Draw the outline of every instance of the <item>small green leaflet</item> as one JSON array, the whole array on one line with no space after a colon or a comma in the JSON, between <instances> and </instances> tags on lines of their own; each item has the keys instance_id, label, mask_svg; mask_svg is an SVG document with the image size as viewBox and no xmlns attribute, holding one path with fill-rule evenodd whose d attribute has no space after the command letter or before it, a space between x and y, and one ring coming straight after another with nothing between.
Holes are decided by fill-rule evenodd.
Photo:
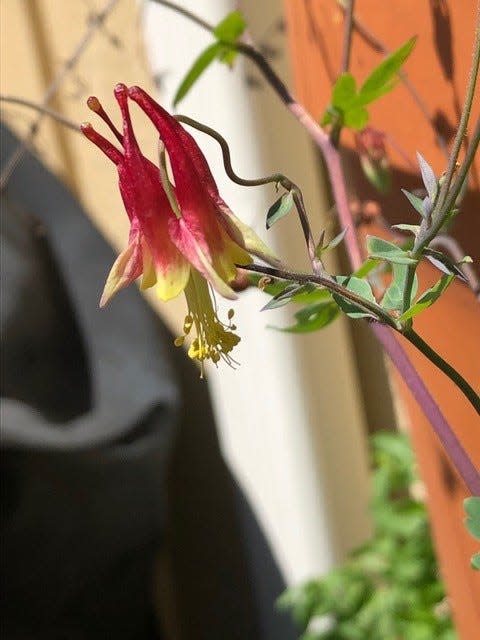
<instances>
[{"instance_id":1,"label":"small green leaflet","mask_svg":"<svg viewBox=\"0 0 480 640\"><path fill-rule=\"evenodd\" d=\"M409 253L403 250L394 244L374 236L367 236L367 246L369 257L382 259L388 262L400 264L416 264L418 261L410 256Z\"/></svg>"},{"instance_id":2,"label":"small green leaflet","mask_svg":"<svg viewBox=\"0 0 480 640\"><path fill-rule=\"evenodd\" d=\"M176 106L185 96L201 75L209 66L225 49L224 45L218 42L211 45L200 54L189 70L178 88L173 101L173 105Z\"/></svg>"},{"instance_id":3,"label":"small green leaflet","mask_svg":"<svg viewBox=\"0 0 480 640\"><path fill-rule=\"evenodd\" d=\"M309 284L303 285L293 283L288 285L281 291L272 298L260 311L264 311L280 307L285 305L292 301L295 295L299 295L303 293L307 293L311 291L311 287Z\"/></svg>"},{"instance_id":4,"label":"small green leaflet","mask_svg":"<svg viewBox=\"0 0 480 640\"><path fill-rule=\"evenodd\" d=\"M283 332L301 334L316 331L325 327L334 321L339 314L339 309L336 303L332 301L326 301L305 307L295 314L296 324L285 328L271 327Z\"/></svg>"},{"instance_id":5,"label":"small green leaflet","mask_svg":"<svg viewBox=\"0 0 480 640\"><path fill-rule=\"evenodd\" d=\"M404 313L399 317L399 321L403 322L414 317L424 310L432 305L446 290L454 278L454 275L443 275L437 283L422 294L415 303Z\"/></svg>"},{"instance_id":6,"label":"small green leaflet","mask_svg":"<svg viewBox=\"0 0 480 640\"><path fill-rule=\"evenodd\" d=\"M424 205L423 199L422 199L410 192L404 189L401 189L402 193L406 196L410 203L423 218L425 216Z\"/></svg>"},{"instance_id":7,"label":"small green leaflet","mask_svg":"<svg viewBox=\"0 0 480 640\"><path fill-rule=\"evenodd\" d=\"M289 192L283 194L270 208L267 214L266 221L266 228L269 229L276 222L289 213L292 208L293 204L293 194L290 190Z\"/></svg>"},{"instance_id":8,"label":"small green leaflet","mask_svg":"<svg viewBox=\"0 0 480 640\"><path fill-rule=\"evenodd\" d=\"M341 74L335 83L332 90L332 105L345 112L346 112L355 105L356 97L356 83L355 79L351 73L346 72Z\"/></svg>"},{"instance_id":9,"label":"small green leaflet","mask_svg":"<svg viewBox=\"0 0 480 640\"><path fill-rule=\"evenodd\" d=\"M344 229L337 235L325 245L323 245L324 236L325 232L323 232L321 236L320 241L315 251L316 257L321 257L322 254L335 248L342 242L348 230L349 229Z\"/></svg>"},{"instance_id":10,"label":"small green leaflet","mask_svg":"<svg viewBox=\"0 0 480 640\"><path fill-rule=\"evenodd\" d=\"M246 23L242 13L237 10L228 14L215 28L213 32L217 39L226 42L235 42L242 34L245 31Z\"/></svg>"},{"instance_id":11,"label":"small green leaflet","mask_svg":"<svg viewBox=\"0 0 480 640\"><path fill-rule=\"evenodd\" d=\"M465 520L465 524L469 532L478 540L480 540L480 497L470 497L464 500L464 508L467 515Z\"/></svg>"},{"instance_id":12,"label":"small green leaflet","mask_svg":"<svg viewBox=\"0 0 480 640\"><path fill-rule=\"evenodd\" d=\"M369 115L365 107L393 89L395 85L395 78L401 67L412 51L415 44L415 38L412 38L405 44L385 58L367 78L361 88L357 91L355 78L348 72L342 73L333 86L332 91L331 103L324 113L321 121L321 125L332 124L336 126L345 126L358 130L363 129L368 123Z\"/></svg>"},{"instance_id":13,"label":"small green leaflet","mask_svg":"<svg viewBox=\"0 0 480 640\"><path fill-rule=\"evenodd\" d=\"M185 97L194 84L215 59L230 66L232 65L237 53L230 45L234 44L242 34L246 27L246 24L242 14L238 11L233 11L224 18L215 28L213 32L218 41L210 45L200 54L189 69L176 92L173 102L174 107Z\"/></svg>"},{"instance_id":14,"label":"small green leaflet","mask_svg":"<svg viewBox=\"0 0 480 640\"><path fill-rule=\"evenodd\" d=\"M417 158L421 172L423 182L431 202L434 203L437 195L438 186L437 179L431 167L422 155L417 151Z\"/></svg>"},{"instance_id":15,"label":"small green leaflet","mask_svg":"<svg viewBox=\"0 0 480 640\"><path fill-rule=\"evenodd\" d=\"M408 270L408 266L403 264L393 264L393 276L392 281L387 289L381 302L381 306L387 309L401 311L403 306L403 298L405 282ZM415 274L411 294L410 304L416 294L418 287L418 279Z\"/></svg>"},{"instance_id":16,"label":"small green leaflet","mask_svg":"<svg viewBox=\"0 0 480 640\"><path fill-rule=\"evenodd\" d=\"M402 231L413 234L415 236L417 235L420 229L420 225L404 224L400 224L392 225L392 228L401 230Z\"/></svg>"},{"instance_id":17,"label":"small green leaflet","mask_svg":"<svg viewBox=\"0 0 480 640\"><path fill-rule=\"evenodd\" d=\"M380 266L382 260L368 258L352 275L358 278L363 278L376 268Z\"/></svg>"},{"instance_id":18,"label":"small green leaflet","mask_svg":"<svg viewBox=\"0 0 480 640\"><path fill-rule=\"evenodd\" d=\"M370 302L376 304L376 301L369 283L365 280L351 276L335 276L335 280L350 291ZM341 295L335 293L331 295L340 308L350 317L355 319L369 317L376 317L372 314L362 309L353 302L342 297Z\"/></svg>"},{"instance_id":19,"label":"small green leaflet","mask_svg":"<svg viewBox=\"0 0 480 640\"><path fill-rule=\"evenodd\" d=\"M392 90L395 84L395 77L412 51L415 45L416 37L413 37L403 45L384 59L366 79L359 92L360 104L365 105L370 103Z\"/></svg>"},{"instance_id":20,"label":"small green leaflet","mask_svg":"<svg viewBox=\"0 0 480 640\"><path fill-rule=\"evenodd\" d=\"M473 497L473 496L464 500L464 508L467 515L464 522L470 534L478 540L480 540L480 497ZM480 570L480 552L473 555L471 559L471 567L477 570Z\"/></svg>"},{"instance_id":21,"label":"small green leaflet","mask_svg":"<svg viewBox=\"0 0 480 640\"><path fill-rule=\"evenodd\" d=\"M466 262L472 262L471 256L465 256L462 261L455 263L447 256L443 253L427 247L424 251L424 256L438 269L444 273L454 275L463 281L468 282L467 278L458 266Z\"/></svg>"},{"instance_id":22,"label":"small green leaflet","mask_svg":"<svg viewBox=\"0 0 480 640\"><path fill-rule=\"evenodd\" d=\"M224 18L217 26L214 30L214 35L223 43L235 43L245 30L246 24L244 17L240 11L233 11ZM226 48L219 57L219 61L226 64L231 67L239 52L231 48Z\"/></svg>"}]
</instances>

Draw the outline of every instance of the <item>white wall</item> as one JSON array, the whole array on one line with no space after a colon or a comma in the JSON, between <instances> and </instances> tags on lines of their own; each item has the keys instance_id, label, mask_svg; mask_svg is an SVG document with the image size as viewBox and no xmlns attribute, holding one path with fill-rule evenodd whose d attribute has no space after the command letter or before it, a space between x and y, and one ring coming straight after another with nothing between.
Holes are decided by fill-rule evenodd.
<instances>
[{"instance_id":1,"label":"white wall","mask_svg":"<svg viewBox=\"0 0 480 640\"><path fill-rule=\"evenodd\" d=\"M346 327L341 320L324 331L308 336L292 337L266 328L266 324L286 325L292 314L288 307L272 312L258 313L267 300L259 291L248 291L235 306L237 324L242 340L235 355L242 365L235 372L222 365L208 376L225 456L253 506L289 583L325 571L345 550L363 539L369 530L365 510L368 489L364 421ZM246 177L257 177L279 169L300 183L318 231L327 206L322 195L316 155L302 130L265 86L249 91L245 81L245 69L241 61L231 73L224 65L214 64L180 105L180 111L216 128L230 141L235 171ZM212 40L208 33L169 10L147 1L143 13L145 39L152 70L162 79L158 97L168 108L178 83L196 55ZM198 133L196 137L208 157L223 196L237 214L265 237L286 262L306 266L301 232L296 219L282 221L267 235L263 232L266 212L276 196L273 187L244 189L226 179L217 144ZM280 1L250 2L244 5L255 32L263 33L281 13ZM227 0L179 0L183 5L215 24L234 6ZM284 54L274 64L286 74ZM284 48L285 43L279 34L274 41ZM229 307L219 300L221 309Z\"/></svg>"}]
</instances>

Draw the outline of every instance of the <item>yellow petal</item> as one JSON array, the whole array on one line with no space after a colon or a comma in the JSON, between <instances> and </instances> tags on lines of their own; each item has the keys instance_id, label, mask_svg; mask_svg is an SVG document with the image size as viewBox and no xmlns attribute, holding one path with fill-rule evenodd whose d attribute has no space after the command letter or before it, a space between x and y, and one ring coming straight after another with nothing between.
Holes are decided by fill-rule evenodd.
<instances>
[{"instance_id":1,"label":"yellow petal","mask_svg":"<svg viewBox=\"0 0 480 640\"><path fill-rule=\"evenodd\" d=\"M223 201L218 201L217 205L221 213L230 235L238 244L246 249L250 253L257 256L266 262L277 266L280 262L273 252L260 238L253 230L252 228L240 220L229 208Z\"/></svg>"},{"instance_id":2,"label":"yellow petal","mask_svg":"<svg viewBox=\"0 0 480 640\"><path fill-rule=\"evenodd\" d=\"M213 267L220 277L223 280L228 283L232 282L235 278L237 274L236 264L241 265L246 265L252 262L251 256L235 242L229 238L226 234L221 234L223 235L222 239L224 243L224 248L220 253L216 253L213 257Z\"/></svg>"},{"instance_id":3,"label":"yellow petal","mask_svg":"<svg viewBox=\"0 0 480 640\"><path fill-rule=\"evenodd\" d=\"M171 264L164 272L157 268L156 273L156 292L162 301L167 301L176 297L185 289L190 276L190 264L179 254L178 258L175 264Z\"/></svg>"},{"instance_id":4,"label":"yellow petal","mask_svg":"<svg viewBox=\"0 0 480 640\"><path fill-rule=\"evenodd\" d=\"M141 283L141 290L145 290L155 285L157 281L157 278L152 255L144 239L142 242L143 270L143 275Z\"/></svg>"}]
</instances>

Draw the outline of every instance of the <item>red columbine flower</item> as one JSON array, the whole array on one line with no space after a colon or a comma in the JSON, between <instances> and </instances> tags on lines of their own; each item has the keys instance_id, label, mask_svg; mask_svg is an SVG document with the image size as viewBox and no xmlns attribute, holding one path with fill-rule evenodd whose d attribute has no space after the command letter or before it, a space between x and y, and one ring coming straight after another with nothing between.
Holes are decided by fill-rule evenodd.
<instances>
[{"instance_id":1,"label":"red columbine flower","mask_svg":"<svg viewBox=\"0 0 480 640\"><path fill-rule=\"evenodd\" d=\"M100 148L117 166L120 192L131 224L128 245L115 262L108 277L100 304L105 305L116 292L141 276L141 289L155 286L160 299L169 300L184 291L187 299L188 311L184 325L184 334L174 342L181 345L193 326L197 335L189 349L189 356L203 363L206 358L216 363L222 358L232 364L230 352L240 339L234 332L235 326L230 323L234 311L229 311L227 324L220 322L211 298L209 285L224 297L234 299L236 295L230 286L237 273L236 264L246 265L252 261L250 252L270 262L276 260L269 250L250 228L237 219L222 199L204 156L192 136L169 114L139 87L128 89L120 83L114 90L123 118L123 136L115 127L95 97L89 98L88 104L107 124L123 147L121 151L86 123L81 126L85 136ZM159 168L142 155L134 134L128 107L128 96L137 103L151 120L160 134L161 156ZM169 158L175 184L170 182L166 172L165 151Z\"/></svg>"}]
</instances>

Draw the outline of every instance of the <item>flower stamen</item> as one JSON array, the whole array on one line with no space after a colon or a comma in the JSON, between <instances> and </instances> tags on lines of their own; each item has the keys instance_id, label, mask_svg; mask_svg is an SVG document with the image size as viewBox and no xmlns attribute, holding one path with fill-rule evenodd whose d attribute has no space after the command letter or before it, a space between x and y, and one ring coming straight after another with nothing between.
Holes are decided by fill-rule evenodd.
<instances>
[{"instance_id":1,"label":"flower stamen","mask_svg":"<svg viewBox=\"0 0 480 640\"><path fill-rule=\"evenodd\" d=\"M234 313L233 308L228 311L228 324L223 323L219 318L217 313L215 297L204 278L193 269L185 291L188 308L188 313L185 319L183 328L184 334L176 339L174 343L177 347L183 345L192 328L195 328L196 336L191 343L188 352L189 357L199 362L201 370L201 376L203 377L205 360L211 360L215 365L222 359L232 368L238 364L229 354L240 341L240 337L234 333L236 327L231 323Z\"/></svg>"}]
</instances>

